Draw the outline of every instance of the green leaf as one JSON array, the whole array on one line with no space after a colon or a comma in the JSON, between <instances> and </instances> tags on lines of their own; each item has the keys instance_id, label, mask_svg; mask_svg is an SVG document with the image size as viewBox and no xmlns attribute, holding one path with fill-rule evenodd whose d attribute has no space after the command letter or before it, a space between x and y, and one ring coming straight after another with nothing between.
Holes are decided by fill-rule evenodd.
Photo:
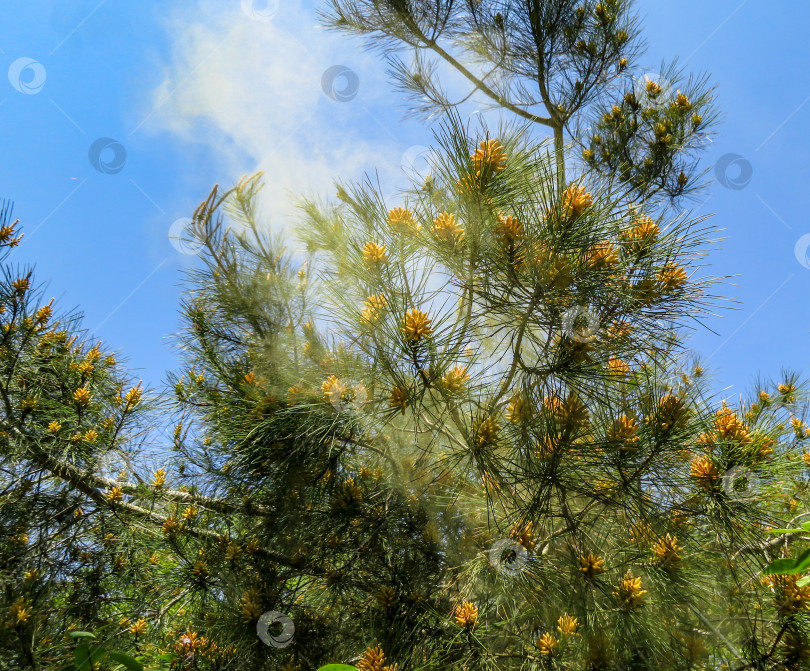
<instances>
[{"instance_id":1,"label":"green leaf","mask_svg":"<svg viewBox=\"0 0 810 671\"><path fill-rule=\"evenodd\" d=\"M329 664L322 667L317 671L357 671L356 667L348 665L342 664Z\"/></svg>"},{"instance_id":2,"label":"green leaf","mask_svg":"<svg viewBox=\"0 0 810 671\"><path fill-rule=\"evenodd\" d=\"M171 664L177 660L177 655L173 652L169 652L158 655L157 660L159 660L159 666L154 668L161 669L169 669Z\"/></svg>"},{"instance_id":3,"label":"green leaf","mask_svg":"<svg viewBox=\"0 0 810 671\"><path fill-rule=\"evenodd\" d=\"M143 671L143 667L137 660L130 656L122 653L110 652L109 657L110 659L124 666L129 671Z\"/></svg>"},{"instance_id":4,"label":"green leaf","mask_svg":"<svg viewBox=\"0 0 810 671\"><path fill-rule=\"evenodd\" d=\"M789 574L794 572L793 570L795 566L795 560L790 558L783 558L781 559L777 559L773 561L766 567L762 570L764 575L782 574Z\"/></svg>"},{"instance_id":5,"label":"green leaf","mask_svg":"<svg viewBox=\"0 0 810 671\"><path fill-rule=\"evenodd\" d=\"M797 580L796 584L798 587L802 587L807 585L810 584L810 576L806 576Z\"/></svg>"},{"instance_id":6,"label":"green leaf","mask_svg":"<svg viewBox=\"0 0 810 671\"><path fill-rule=\"evenodd\" d=\"M793 533L810 532L810 521L804 523L798 528L791 528L773 529L765 530L766 533L783 533L781 534Z\"/></svg>"},{"instance_id":7,"label":"green leaf","mask_svg":"<svg viewBox=\"0 0 810 671\"><path fill-rule=\"evenodd\" d=\"M795 562L795 572L801 572L807 569L810 565L810 548L803 552Z\"/></svg>"},{"instance_id":8,"label":"green leaf","mask_svg":"<svg viewBox=\"0 0 810 671\"><path fill-rule=\"evenodd\" d=\"M87 662L89 655L89 646L86 644L77 645L74 651L74 659L75 665L79 668Z\"/></svg>"},{"instance_id":9,"label":"green leaf","mask_svg":"<svg viewBox=\"0 0 810 671\"><path fill-rule=\"evenodd\" d=\"M95 646L91 648L87 643L81 643L75 648L74 655L74 661L77 671L89 671L96 664L102 661L107 656L107 651L103 648L99 646Z\"/></svg>"},{"instance_id":10,"label":"green leaf","mask_svg":"<svg viewBox=\"0 0 810 671\"><path fill-rule=\"evenodd\" d=\"M764 575L780 574L785 575L796 574L808 569L810 566L810 548L802 553L797 559L785 558L774 560L762 571Z\"/></svg>"},{"instance_id":11,"label":"green leaf","mask_svg":"<svg viewBox=\"0 0 810 671\"><path fill-rule=\"evenodd\" d=\"M84 638L90 638L94 639L97 637L93 633L89 632L81 631L73 631L68 634L71 638L75 639Z\"/></svg>"}]
</instances>

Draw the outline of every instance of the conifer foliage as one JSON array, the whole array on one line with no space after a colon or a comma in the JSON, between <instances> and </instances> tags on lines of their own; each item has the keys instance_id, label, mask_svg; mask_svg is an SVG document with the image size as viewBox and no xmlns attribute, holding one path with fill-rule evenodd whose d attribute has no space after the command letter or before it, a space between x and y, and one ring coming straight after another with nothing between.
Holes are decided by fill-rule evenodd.
<instances>
[{"instance_id":1,"label":"conifer foliage","mask_svg":"<svg viewBox=\"0 0 810 671\"><path fill-rule=\"evenodd\" d=\"M322 13L325 26L363 39L386 56L393 84L407 96L409 114L429 119L458 107L474 96L488 107L498 109L554 136L559 186L565 183L565 153L573 144L582 168L592 180L616 184L635 199L646 201L663 196L673 199L695 193L703 184L695 156L703 146L717 117L711 88L706 77L686 74L674 61L651 69L640 66L645 47L632 0L468 0L330 0Z\"/></svg>"},{"instance_id":2,"label":"conifer foliage","mask_svg":"<svg viewBox=\"0 0 810 671\"><path fill-rule=\"evenodd\" d=\"M694 184L682 166L712 116L710 92L700 83L671 92L650 79L604 111L639 47L629 2L472 3L334 0L334 26L417 49L416 72L393 60L395 78L443 114L429 160L431 175L392 198L371 180L339 184L336 199L303 200L297 234L305 252L292 253L259 216L260 174L211 192L194 214L190 231L201 260L186 276L177 346L179 365L162 394L142 389L110 352L88 341L76 316L59 314L34 283L32 273L3 260L0 316L0 669L47 668L281 669L302 671L342 662L364 671L800 669L810 660L804 525L809 462L805 393L796 375L759 386L750 399L717 399L699 359L685 347L685 332L723 303L703 258L715 235L704 218L662 211L656 196L683 196ZM441 57L522 124L489 129L464 123L438 91L425 51ZM442 39L463 50L475 36L477 52L501 69L498 90L444 50ZM0 245L8 249L21 241L7 206L0 217ZM546 117L508 96L527 93L526 80L536 81ZM596 133L584 137L573 126L574 114L596 112ZM536 138L531 121L553 128L555 146ZM564 133L586 147L581 162L561 140Z\"/></svg>"}]
</instances>

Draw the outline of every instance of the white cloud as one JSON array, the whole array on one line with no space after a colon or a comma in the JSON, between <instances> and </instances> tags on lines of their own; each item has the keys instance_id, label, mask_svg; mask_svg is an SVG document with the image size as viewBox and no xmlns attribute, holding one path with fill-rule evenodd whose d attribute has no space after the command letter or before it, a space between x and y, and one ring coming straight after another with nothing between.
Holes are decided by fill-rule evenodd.
<instances>
[{"instance_id":1,"label":"white cloud","mask_svg":"<svg viewBox=\"0 0 810 671\"><path fill-rule=\"evenodd\" d=\"M149 122L150 128L171 132L183 140L207 143L219 159L223 183L260 168L265 171L263 209L275 226L288 227L295 215L294 200L298 193L332 194L334 179L359 179L365 171L379 170L385 183L401 182L400 157L408 143L401 143L380 129L372 115L378 98L391 101L390 87L385 83L382 65L376 57L364 54L356 43L318 28L314 13L283 1L276 16L270 21L253 20L235 1L224 11L206 0L200 0L194 8L177 11L166 26L174 42L164 81L153 93L152 103L158 109ZM355 98L348 102L333 102L324 93L321 82L324 71L337 63L352 68L361 83ZM374 143L364 137L363 129L373 127ZM346 79L336 81L338 92L348 84Z\"/></svg>"}]
</instances>

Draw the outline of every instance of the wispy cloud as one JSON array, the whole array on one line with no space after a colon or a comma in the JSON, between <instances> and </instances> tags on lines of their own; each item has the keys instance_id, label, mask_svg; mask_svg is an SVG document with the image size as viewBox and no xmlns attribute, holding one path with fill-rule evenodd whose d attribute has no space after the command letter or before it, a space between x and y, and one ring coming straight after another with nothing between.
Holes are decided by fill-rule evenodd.
<instances>
[{"instance_id":1,"label":"wispy cloud","mask_svg":"<svg viewBox=\"0 0 810 671\"><path fill-rule=\"evenodd\" d=\"M373 134L365 132L374 122L368 113L390 90L384 81L382 65L346 39L318 29L312 12L282 3L278 15L268 22L254 20L233 3L220 13L210 11L210 4L202 0L197 8L177 12L166 27L173 40L172 54L165 66L165 77L143 112L137 132L169 132L186 141L206 143L217 158L223 183L233 183L241 174L260 169L266 171L263 209L275 225L287 228L295 215L294 198L301 193L331 194L335 178L360 178L364 171L378 170L388 182L403 181L399 160L408 143L397 142L396 123L392 121L391 135L375 127ZM357 74L360 84L356 97L346 102L336 102L325 95L321 77L331 65L346 65Z\"/></svg>"}]
</instances>

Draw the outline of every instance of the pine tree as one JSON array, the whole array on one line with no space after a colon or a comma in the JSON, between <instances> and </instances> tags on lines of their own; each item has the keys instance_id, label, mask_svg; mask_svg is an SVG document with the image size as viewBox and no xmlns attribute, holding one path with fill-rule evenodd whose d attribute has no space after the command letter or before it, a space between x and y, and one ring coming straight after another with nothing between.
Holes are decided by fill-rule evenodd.
<instances>
[{"instance_id":1,"label":"pine tree","mask_svg":"<svg viewBox=\"0 0 810 671\"><path fill-rule=\"evenodd\" d=\"M177 423L171 430L176 458L151 475L135 462L127 475L99 474L105 456L132 444L153 419L138 385L128 386L116 362L42 307L27 272L7 270L4 285L4 498L4 654L18 666L40 667L69 659L66 630L94 630L106 647L183 669L308 668L332 661L354 661L358 668L587 668L798 667L804 662L807 591L792 574L762 578L761 569L799 539L767 536L764 528L795 523L806 482L804 399L795 376L758 393L752 404L717 404L707 389L706 375L683 348L674 327L717 302L697 260L712 232L687 219L655 220L611 194L555 184L554 156L519 132L471 138L459 124L449 124L437 141L431 180L387 204L372 183L341 186L337 202L306 202L301 234L311 253L306 266L264 231L254 209L259 175L205 200L192 220L205 263L189 277L179 344L185 366L172 380Z\"/></svg>"},{"instance_id":2,"label":"pine tree","mask_svg":"<svg viewBox=\"0 0 810 671\"><path fill-rule=\"evenodd\" d=\"M99 511L139 509L124 499L134 486L123 482L128 460L126 449L138 445L137 421L143 410L141 385L131 385L114 354L82 339L77 315L58 315L53 299L45 302L43 289L35 284L32 269L15 267L6 260L11 249L19 244L23 236L17 234L18 221L11 221L12 205L5 202L0 210L0 240L4 266L0 283L0 354L2 413L0 440L0 668L48 668L56 662L65 632L82 621L100 625L114 586L130 574L130 559L136 551L124 526L114 515L99 515Z\"/></svg>"},{"instance_id":3,"label":"pine tree","mask_svg":"<svg viewBox=\"0 0 810 671\"><path fill-rule=\"evenodd\" d=\"M566 158L593 181L610 183L627 195L645 204L662 195L674 200L694 193L703 186L695 155L704 147L717 117L712 89L706 76L687 75L675 62L663 63L655 73L638 66L646 47L631 0L472 0L466 3L449 0L330 0L321 15L325 26L361 38L385 55L394 85L407 96L409 115L428 119L446 114L474 96L486 104L554 137L558 186L566 184ZM468 91L454 100L447 90L461 78Z\"/></svg>"},{"instance_id":4,"label":"pine tree","mask_svg":"<svg viewBox=\"0 0 810 671\"><path fill-rule=\"evenodd\" d=\"M684 346L684 332L723 302L702 258L716 235L705 219L662 212L658 196L680 197L698 185L685 163L714 116L704 81L668 93L645 83L633 99L621 88L640 44L629 2L453 5L396 1L332 5L334 25L380 38L387 49L403 43L438 54L498 105L524 119L494 130L469 128L440 94L431 65L418 57L415 72L393 59L395 77L444 114L429 161L432 175L388 202L375 182L341 183L335 199L302 201L301 238L307 257L289 252L257 214L261 174L212 192L194 213L190 234L201 247L200 266L187 274L177 345L181 365L162 395L141 389L112 354L87 341L76 314L59 317L26 270L5 263L0 289L0 397L4 403L0 431L0 668L56 668L91 657L98 668L114 667L119 652L174 671L233 669L314 669L329 662L350 662L362 671L454 669L804 669L810 656L802 532L808 468L806 398L796 375L757 387L751 399L719 399L699 359ZM440 47L440 38L463 50L467 44L501 68L496 90ZM0 245L20 243L9 208L3 208ZM576 115L596 118L598 141L575 130ZM541 82L536 103L513 103L529 80ZM524 121L548 125L556 142L552 149ZM150 448L155 469L142 445L164 428L169 443ZM587 150L578 164L564 135Z\"/></svg>"}]
</instances>

